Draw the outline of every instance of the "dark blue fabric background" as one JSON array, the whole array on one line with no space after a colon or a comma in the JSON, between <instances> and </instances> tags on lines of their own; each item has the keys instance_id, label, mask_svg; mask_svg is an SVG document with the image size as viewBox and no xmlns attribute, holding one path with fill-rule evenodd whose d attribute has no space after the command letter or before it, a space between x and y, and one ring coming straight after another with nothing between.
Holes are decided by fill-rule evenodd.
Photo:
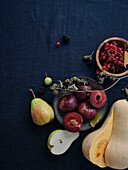
<instances>
[{"instance_id":1,"label":"dark blue fabric background","mask_svg":"<svg viewBox=\"0 0 128 170\"><path fill-rule=\"evenodd\" d=\"M72 170L83 169L101 169L94 165L84 158L81 149L81 143L84 138L90 131L86 132L82 132L78 140L76 140L65 154L60 156L55 156L51 154L47 148L47 138L52 131L59 128L63 128L55 119L48 125L40 127L34 124L31 119L30 110L30 103L32 99L32 96L29 91L29 88L33 88L36 94L39 87L43 84L44 74L47 73L55 82L59 79L63 80L68 77L77 76L87 76L95 79L95 70L96 66L95 61L95 53L93 56L94 62L91 68L86 65L82 60L84 55L89 54L94 50L96 50L99 44L105 39L110 37L117 36L128 39L128 1L122 0L50 0L1 0L0 3L0 170L65 170L74 169ZM126 97L121 90L128 82L128 78L121 81L113 88L107 92L108 100L109 103L108 108L117 100ZM63 34L67 34L70 35L71 39L70 43L64 46L61 41ZM47 91L43 99L52 105L53 94ZM55 45L58 40L62 44L57 48ZM111 85L107 81L104 87ZM102 121L95 129L101 126Z\"/></svg>"}]
</instances>

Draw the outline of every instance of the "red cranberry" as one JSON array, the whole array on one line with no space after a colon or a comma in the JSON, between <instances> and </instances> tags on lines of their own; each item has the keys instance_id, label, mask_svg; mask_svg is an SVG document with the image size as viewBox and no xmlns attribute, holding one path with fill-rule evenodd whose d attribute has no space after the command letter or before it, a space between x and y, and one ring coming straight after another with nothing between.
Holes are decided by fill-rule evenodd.
<instances>
[{"instance_id":1,"label":"red cranberry","mask_svg":"<svg viewBox=\"0 0 128 170\"><path fill-rule=\"evenodd\" d=\"M109 69L110 68L110 64L109 63L106 67Z\"/></svg>"},{"instance_id":2,"label":"red cranberry","mask_svg":"<svg viewBox=\"0 0 128 170\"><path fill-rule=\"evenodd\" d=\"M105 55L104 52L101 52L101 56L104 56Z\"/></svg>"},{"instance_id":3,"label":"red cranberry","mask_svg":"<svg viewBox=\"0 0 128 170\"><path fill-rule=\"evenodd\" d=\"M114 58L115 56L115 54L111 54L111 57Z\"/></svg>"},{"instance_id":4,"label":"red cranberry","mask_svg":"<svg viewBox=\"0 0 128 170\"><path fill-rule=\"evenodd\" d=\"M109 43L107 43L106 42L105 47L109 47Z\"/></svg>"},{"instance_id":5,"label":"red cranberry","mask_svg":"<svg viewBox=\"0 0 128 170\"><path fill-rule=\"evenodd\" d=\"M113 64L116 65L117 63L117 61L114 61Z\"/></svg>"},{"instance_id":6,"label":"red cranberry","mask_svg":"<svg viewBox=\"0 0 128 170\"><path fill-rule=\"evenodd\" d=\"M111 57L108 57L107 61L108 60L110 62L112 60Z\"/></svg>"},{"instance_id":7,"label":"red cranberry","mask_svg":"<svg viewBox=\"0 0 128 170\"><path fill-rule=\"evenodd\" d=\"M60 46L60 42L57 42L56 45L57 47Z\"/></svg>"},{"instance_id":8,"label":"red cranberry","mask_svg":"<svg viewBox=\"0 0 128 170\"><path fill-rule=\"evenodd\" d=\"M109 47L112 48L113 48L113 44L110 44Z\"/></svg>"},{"instance_id":9,"label":"red cranberry","mask_svg":"<svg viewBox=\"0 0 128 170\"><path fill-rule=\"evenodd\" d=\"M119 70L120 69L116 68L116 72L119 72Z\"/></svg>"},{"instance_id":10,"label":"red cranberry","mask_svg":"<svg viewBox=\"0 0 128 170\"><path fill-rule=\"evenodd\" d=\"M108 49L108 47L104 47L104 50L107 51Z\"/></svg>"},{"instance_id":11,"label":"red cranberry","mask_svg":"<svg viewBox=\"0 0 128 170\"><path fill-rule=\"evenodd\" d=\"M123 61L123 58L119 58L119 61Z\"/></svg>"},{"instance_id":12,"label":"red cranberry","mask_svg":"<svg viewBox=\"0 0 128 170\"><path fill-rule=\"evenodd\" d=\"M119 61L118 60L117 65L120 65L121 63L121 61Z\"/></svg>"},{"instance_id":13,"label":"red cranberry","mask_svg":"<svg viewBox=\"0 0 128 170\"><path fill-rule=\"evenodd\" d=\"M104 71L105 69L106 71L106 66L105 65L102 67Z\"/></svg>"},{"instance_id":14,"label":"red cranberry","mask_svg":"<svg viewBox=\"0 0 128 170\"><path fill-rule=\"evenodd\" d=\"M111 58L111 62L115 61L114 58Z\"/></svg>"},{"instance_id":15,"label":"red cranberry","mask_svg":"<svg viewBox=\"0 0 128 170\"><path fill-rule=\"evenodd\" d=\"M116 52L117 48L116 46L115 46L113 46L113 50L115 50Z\"/></svg>"},{"instance_id":16,"label":"red cranberry","mask_svg":"<svg viewBox=\"0 0 128 170\"><path fill-rule=\"evenodd\" d=\"M120 58L118 56L114 58L117 60Z\"/></svg>"},{"instance_id":17,"label":"red cranberry","mask_svg":"<svg viewBox=\"0 0 128 170\"><path fill-rule=\"evenodd\" d=\"M111 49L106 50L110 53L112 52Z\"/></svg>"},{"instance_id":18,"label":"red cranberry","mask_svg":"<svg viewBox=\"0 0 128 170\"><path fill-rule=\"evenodd\" d=\"M102 60L102 57L100 57L100 60Z\"/></svg>"},{"instance_id":19,"label":"red cranberry","mask_svg":"<svg viewBox=\"0 0 128 170\"><path fill-rule=\"evenodd\" d=\"M96 70L96 75L99 75L100 73L100 71L98 70Z\"/></svg>"},{"instance_id":20,"label":"red cranberry","mask_svg":"<svg viewBox=\"0 0 128 170\"><path fill-rule=\"evenodd\" d=\"M106 56L104 56L103 55L102 60L105 60L106 58Z\"/></svg>"},{"instance_id":21,"label":"red cranberry","mask_svg":"<svg viewBox=\"0 0 128 170\"><path fill-rule=\"evenodd\" d=\"M121 52L122 50L119 46L117 49L118 52Z\"/></svg>"},{"instance_id":22,"label":"red cranberry","mask_svg":"<svg viewBox=\"0 0 128 170\"><path fill-rule=\"evenodd\" d=\"M120 67L123 67L124 65L123 61L120 65Z\"/></svg>"},{"instance_id":23,"label":"red cranberry","mask_svg":"<svg viewBox=\"0 0 128 170\"><path fill-rule=\"evenodd\" d=\"M118 44L114 41L111 43L116 46Z\"/></svg>"},{"instance_id":24,"label":"red cranberry","mask_svg":"<svg viewBox=\"0 0 128 170\"><path fill-rule=\"evenodd\" d=\"M109 70L112 70L113 72L114 68L113 66L109 68L111 69Z\"/></svg>"}]
</instances>

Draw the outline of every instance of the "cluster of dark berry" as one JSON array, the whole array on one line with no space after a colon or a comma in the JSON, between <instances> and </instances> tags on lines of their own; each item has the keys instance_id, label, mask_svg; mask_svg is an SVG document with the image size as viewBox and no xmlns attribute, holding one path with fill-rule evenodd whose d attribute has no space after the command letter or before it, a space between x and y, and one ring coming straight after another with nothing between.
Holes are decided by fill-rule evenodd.
<instances>
[{"instance_id":1,"label":"cluster of dark berry","mask_svg":"<svg viewBox=\"0 0 128 170\"><path fill-rule=\"evenodd\" d=\"M100 53L100 55L99 59L102 66L103 70L105 70L112 73L116 74L117 72L117 74L125 71L124 62L124 49L125 51L124 47L119 47L118 43L115 41L110 42L112 43L106 43Z\"/></svg>"}]
</instances>

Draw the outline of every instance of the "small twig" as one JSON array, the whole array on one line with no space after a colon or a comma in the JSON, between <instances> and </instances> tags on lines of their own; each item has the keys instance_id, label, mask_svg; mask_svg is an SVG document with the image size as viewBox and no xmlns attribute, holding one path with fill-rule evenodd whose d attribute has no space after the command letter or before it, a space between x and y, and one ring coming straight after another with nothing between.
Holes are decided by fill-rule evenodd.
<instances>
[{"instance_id":1,"label":"small twig","mask_svg":"<svg viewBox=\"0 0 128 170\"><path fill-rule=\"evenodd\" d=\"M93 52L89 55L92 56L94 52L95 51L91 51Z\"/></svg>"},{"instance_id":2,"label":"small twig","mask_svg":"<svg viewBox=\"0 0 128 170\"><path fill-rule=\"evenodd\" d=\"M117 84L121 79L128 78L128 75L122 77L117 79L116 82L115 82L110 86L107 88L102 90L98 90L99 92L103 92L108 90ZM88 90L82 91L69 89L64 89L56 88L56 90L63 91L67 91L71 92L69 91L74 92L96 92L93 90Z\"/></svg>"}]
</instances>

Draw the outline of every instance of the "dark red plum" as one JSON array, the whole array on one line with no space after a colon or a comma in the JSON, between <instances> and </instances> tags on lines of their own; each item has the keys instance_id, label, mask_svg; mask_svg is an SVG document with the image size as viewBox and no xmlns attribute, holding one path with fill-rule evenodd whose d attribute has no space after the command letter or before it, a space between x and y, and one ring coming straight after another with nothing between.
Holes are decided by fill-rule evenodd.
<instances>
[{"instance_id":1,"label":"dark red plum","mask_svg":"<svg viewBox=\"0 0 128 170\"><path fill-rule=\"evenodd\" d=\"M91 103L93 107L97 108L101 108L105 105L107 98L107 97L105 92L100 92L97 90L96 89L94 93L93 91L90 95L90 103Z\"/></svg>"},{"instance_id":2,"label":"dark red plum","mask_svg":"<svg viewBox=\"0 0 128 170\"><path fill-rule=\"evenodd\" d=\"M60 100L59 104L59 108L62 112L67 113L68 112L75 111L77 109L78 103L76 98L72 95L68 95L64 97Z\"/></svg>"},{"instance_id":3,"label":"dark red plum","mask_svg":"<svg viewBox=\"0 0 128 170\"><path fill-rule=\"evenodd\" d=\"M76 92L76 95L75 95L78 100L82 102L83 101L85 101L89 98L90 94L89 92ZM92 90L92 86L91 85L87 85L81 84L78 86L78 90L81 91L85 91L87 89L88 90Z\"/></svg>"},{"instance_id":4,"label":"dark red plum","mask_svg":"<svg viewBox=\"0 0 128 170\"><path fill-rule=\"evenodd\" d=\"M80 113L84 118L86 122L86 120L90 120L93 119L96 115L96 109L95 109L87 102L83 102L79 104L78 109L78 113Z\"/></svg>"},{"instance_id":5,"label":"dark red plum","mask_svg":"<svg viewBox=\"0 0 128 170\"><path fill-rule=\"evenodd\" d=\"M75 112L69 112L71 113L67 113L64 118L64 125L65 129L71 132L78 132L80 129L82 125L83 121L83 119L81 115Z\"/></svg>"}]
</instances>

